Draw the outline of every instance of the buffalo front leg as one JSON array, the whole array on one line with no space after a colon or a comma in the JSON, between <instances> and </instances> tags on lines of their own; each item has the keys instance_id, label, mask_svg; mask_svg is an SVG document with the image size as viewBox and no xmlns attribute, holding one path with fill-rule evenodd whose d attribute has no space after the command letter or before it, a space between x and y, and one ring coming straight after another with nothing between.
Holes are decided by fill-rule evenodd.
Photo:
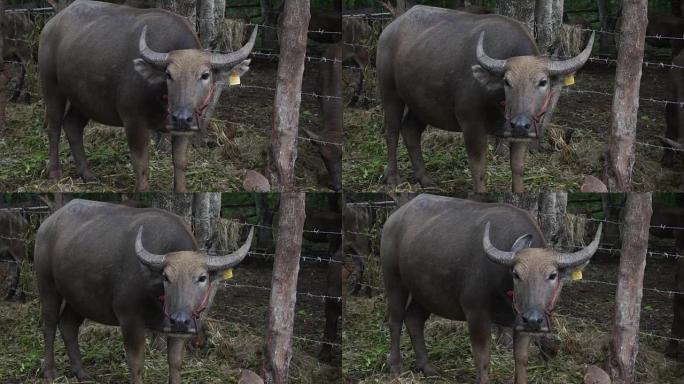
<instances>
[{"instance_id":1,"label":"buffalo front leg","mask_svg":"<svg viewBox=\"0 0 684 384\"><path fill-rule=\"evenodd\" d=\"M59 326L67 351L72 371L79 381L91 380L91 377L86 370L83 369L78 340L79 327L83 323L84 318L75 312L67 305L62 312L60 319Z\"/></svg>"},{"instance_id":2,"label":"buffalo front leg","mask_svg":"<svg viewBox=\"0 0 684 384\"><path fill-rule=\"evenodd\" d=\"M472 352L476 366L477 374L477 384L485 384L489 383L488 371L489 369L490 361L491 323L488 319L484 319L477 316L468 316L467 320L470 338Z\"/></svg>"},{"instance_id":3,"label":"buffalo front leg","mask_svg":"<svg viewBox=\"0 0 684 384\"><path fill-rule=\"evenodd\" d=\"M123 321L120 319L122 334L123 336L127 362L131 376L130 382L133 384L143 384L144 366L145 338L144 324L142 321L130 320Z\"/></svg>"},{"instance_id":4,"label":"buffalo front leg","mask_svg":"<svg viewBox=\"0 0 684 384\"><path fill-rule=\"evenodd\" d=\"M524 190L523 181L525 156L526 158L528 143L525 141L512 141L510 144L510 162L512 177L512 193L522 193Z\"/></svg>"},{"instance_id":5,"label":"buffalo front leg","mask_svg":"<svg viewBox=\"0 0 684 384\"><path fill-rule=\"evenodd\" d=\"M405 144L412 164L413 172L415 177L424 188L435 187L435 184L427 174L422 153L421 144L421 140L422 134L426 127L426 124L417 119L415 115L409 111L404 118L402 125L401 132Z\"/></svg>"},{"instance_id":6,"label":"buffalo front leg","mask_svg":"<svg viewBox=\"0 0 684 384\"><path fill-rule=\"evenodd\" d=\"M183 354L184 353L185 339L174 337L167 337L167 356L169 368L169 375L168 384L181 384L181 374Z\"/></svg>"},{"instance_id":7,"label":"buffalo front leg","mask_svg":"<svg viewBox=\"0 0 684 384\"><path fill-rule=\"evenodd\" d=\"M530 335L520 332L514 331L514 348L515 370L515 384L527 384L528 380L527 372L528 354L530 339Z\"/></svg>"},{"instance_id":8,"label":"buffalo front leg","mask_svg":"<svg viewBox=\"0 0 684 384\"><path fill-rule=\"evenodd\" d=\"M136 191L145 191L149 190L148 176L149 158L148 148L149 136L148 130L144 127L137 125L129 124L125 124L125 129L128 141L132 165L135 174L136 186Z\"/></svg>"},{"instance_id":9,"label":"buffalo front leg","mask_svg":"<svg viewBox=\"0 0 684 384\"><path fill-rule=\"evenodd\" d=\"M469 127L470 129L463 128L465 146L468 157L469 168L473 179L473 187L475 193L482 193L486 192L486 168L487 162L486 158L488 139L483 127Z\"/></svg>"},{"instance_id":10,"label":"buffalo front leg","mask_svg":"<svg viewBox=\"0 0 684 384\"><path fill-rule=\"evenodd\" d=\"M174 188L175 192L187 192L185 175L187 166L187 150L189 141L187 136L182 136L174 135L172 138L172 146L174 170Z\"/></svg>"},{"instance_id":11,"label":"buffalo front leg","mask_svg":"<svg viewBox=\"0 0 684 384\"><path fill-rule=\"evenodd\" d=\"M425 322L431 314L415 301L412 301L407 309L405 317L405 323L415 351L416 365L418 370L422 371L425 376L430 377L439 376L439 372L428 361L428 357L426 345L424 337L424 328Z\"/></svg>"}]
</instances>

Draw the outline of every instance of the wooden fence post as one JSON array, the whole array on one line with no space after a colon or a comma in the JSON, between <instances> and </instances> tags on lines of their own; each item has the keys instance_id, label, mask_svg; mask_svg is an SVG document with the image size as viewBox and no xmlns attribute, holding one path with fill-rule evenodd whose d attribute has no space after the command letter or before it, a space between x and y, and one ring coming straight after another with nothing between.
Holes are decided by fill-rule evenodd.
<instances>
[{"instance_id":1,"label":"wooden fence post","mask_svg":"<svg viewBox=\"0 0 684 384\"><path fill-rule=\"evenodd\" d=\"M283 28L273 113L273 122L271 140L268 155L267 176L273 186L281 192L278 228L274 261L268 320L265 342L265 357L263 367L265 383L284 384L288 382L289 363L292 355L292 338L298 273L305 213L305 193L295 191L295 182L294 177L297 148L299 113L309 19L310 19L309 0L285 0L283 15Z\"/></svg>"},{"instance_id":2,"label":"wooden fence post","mask_svg":"<svg viewBox=\"0 0 684 384\"><path fill-rule=\"evenodd\" d=\"M640 82L642 74L642 69L645 35L647 23L647 0L624 0L622 14L622 24L620 29L615 86L611 111L608 142L605 156L604 181L610 191L630 191L633 166L635 161L635 141L638 116Z\"/></svg>"},{"instance_id":3,"label":"wooden fence post","mask_svg":"<svg viewBox=\"0 0 684 384\"><path fill-rule=\"evenodd\" d=\"M644 273L648 243L650 219L652 214L651 193L629 193L624 210L621 254L615 302L615 314L608 365L608 372L614 384L628 384L635 383L634 366L638 350L640 314Z\"/></svg>"}]
</instances>

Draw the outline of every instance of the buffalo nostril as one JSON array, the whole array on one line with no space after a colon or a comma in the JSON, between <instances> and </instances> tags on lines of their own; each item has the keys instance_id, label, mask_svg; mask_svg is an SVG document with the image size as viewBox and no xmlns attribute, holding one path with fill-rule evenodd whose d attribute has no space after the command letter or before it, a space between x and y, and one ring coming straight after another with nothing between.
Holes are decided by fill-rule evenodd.
<instances>
[{"instance_id":1,"label":"buffalo nostril","mask_svg":"<svg viewBox=\"0 0 684 384\"><path fill-rule=\"evenodd\" d=\"M171 324L174 325L175 325L175 320L172 318L169 319Z\"/></svg>"},{"instance_id":2,"label":"buffalo nostril","mask_svg":"<svg viewBox=\"0 0 684 384\"><path fill-rule=\"evenodd\" d=\"M188 123L192 123L193 121L193 117L191 116L187 116L189 117L186 117L185 121Z\"/></svg>"},{"instance_id":3,"label":"buffalo nostril","mask_svg":"<svg viewBox=\"0 0 684 384\"><path fill-rule=\"evenodd\" d=\"M172 115L172 120L175 122L177 122L178 119L176 115Z\"/></svg>"}]
</instances>

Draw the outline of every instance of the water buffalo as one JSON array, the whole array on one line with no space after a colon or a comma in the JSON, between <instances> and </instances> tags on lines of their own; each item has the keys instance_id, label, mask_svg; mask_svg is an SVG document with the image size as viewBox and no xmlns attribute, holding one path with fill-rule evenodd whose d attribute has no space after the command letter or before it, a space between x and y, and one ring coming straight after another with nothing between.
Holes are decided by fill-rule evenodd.
<instances>
[{"instance_id":1,"label":"water buffalo","mask_svg":"<svg viewBox=\"0 0 684 384\"><path fill-rule=\"evenodd\" d=\"M681 142L684 140L684 112L679 104L672 103L668 103L665 108L666 122L666 129L665 138L663 139L664 143L667 147L664 151L662 161L663 166L669 167L673 167L675 150L684 150L684 143ZM673 59L673 66L670 70L669 77L669 82L670 101L679 102L684 102L684 51L680 51Z\"/></svg>"},{"instance_id":2,"label":"water buffalo","mask_svg":"<svg viewBox=\"0 0 684 384\"><path fill-rule=\"evenodd\" d=\"M681 50L683 46L682 36L684 36L684 19L673 15L660 15L650 12L648 14L648 23L646 33L647 36L662 36L662 38L652 37L646 39L646 43L654 47L663 48L672 48L672 57L676 56Z\"/></svg>"},{"instance_id":3,"label":"water buffalo","mask_svg":"<svg viewBox=\"0 0 684 384\"><path fill-rule=\"evenodd\" d=\"M425 170L420 146L421 136L427 124L449 131L462 131L475 192L485 192L487 134L511 140L510 158L512 173L512 191L523 192L523 167L529 141L541 135L545 114L553 97L560 91L565 76L579 70L589 57L593 44L593 34L584 50L576 57L561 61L554 61L540 55L534 40L525 27L517 21L498 15L480 15L434 7L415 6L389 24L379 38L376 58L378 85L384 111L384 123L388 152L388 163L385 172L386 181L391 185L399 184L397 164L397 146L400 131L408 150L415 176L424 187L435 185Z\"/></svg>"},{"instance_id":4,"label":"water buffalo","mask_svg":"<svg viewBox=\"0 0 684 384\"><path fill-rule=\"evenodd\" d=\"M388 305L391 346L389 362L391 372L398 375L401 371L400 339L403 322L405 323L414 347L417 367L430 377L438 372L427 360L427 351L424 339L424 324L431 313L450 319L467 321L479 383L487 383L490 354L491 329L493 324L514 328L515 380L517 384L527 383L527 352L531 334L549 332L551 328L550 316L560 292L563 282L576 270L582 270L598 247L601 231L599 227L590 246L573 253L556 252L548 246L537 224L528 212L505 204L490 204L452 198L423 194L402 206L389 217L382 230L380 255L383 278Z\"/></svg>"},{"instance_id":5,"label":"water buffalo","mask_svg":"<svg viewBox=\"0 0 684 384\"><path fill-rule=\"evenodd\" d=\"M19 263L25 261L27 256L25 235L28 229L29 225L27 221L20 212L11 210L0 210L0 265L7 267L6 287L7 287L6 299L12 299L16 295L20 277L20 272Z\"/></svg>"},{"instance_id":6,"label":"water buffalo","mask_svg":"<svg viewBox=\"0 0 684 384\"><path fill-rule=\"evenodd\" d=\"M243 62L252 50L256 36L255 28L247 44L235 52L224 54L203 51L193 29L184 17L159 9L140 9L93 1L77 0L47 22L41 34L38 58L38 66L47 113L50 152L49 177L54 180L61 178L61 166L59 160L59 143L62 126L66 132L78 173L84 180L93 180L94 176L87 164L83 144L83 130L89 119L111 126L123 126L127 135L136 182L136 190L148 190L148 155L149 129L172 134L175 191L185 191L186 152L189 134L197 133L217 82L226 78L229 71Z\"/></svg>"},{"instance_id":7,"label":"water buffalo","mask_svg":"<svg viewBox=\"0 0 684 384\"><path fill-rule=\"evenodd\" d=\"M44 376L53 380L57 375L54 359L54 339L58 324L68 353L71 368L79 380L89 379L89 375L82 366L78 343L78 330L85 318L99 323L121 327L132 383L142 383L146 328L167 334L169 371L169 383L179 383L181 365L185 339L197 332L199 322L211 303L224 271L238 264L248 253L252 238L251 230L244 245L233 253L226 255L208 255L200 251L191 231L181 218L167 211L151 208L133 208L107 203L74 199L42 222L36 236L34 266L41 305L45 351L42 367Z\"/></svg>"}]
</instances>

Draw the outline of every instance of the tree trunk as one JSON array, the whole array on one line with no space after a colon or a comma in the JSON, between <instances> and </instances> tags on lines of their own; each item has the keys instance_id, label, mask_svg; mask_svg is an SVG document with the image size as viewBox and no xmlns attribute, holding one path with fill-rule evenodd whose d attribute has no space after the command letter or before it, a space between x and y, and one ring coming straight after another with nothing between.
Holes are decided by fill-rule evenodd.
<instances>
[{"instance_id":1,"label":"tree trunk","mask_svg":"<svg viewBox=\"0 0 684 384\"><path fill-rule=\"evenodd\" d=\"M526 25L530 31L534 31L535 11L536 4L535 0L496 0L495 13L515 19Z\"/></svg>"},{"instance_id":2,"label":"tree trunk","mask_svg":"<svg viewBox=\"0 0 684 384\"><path fill-rule=\"evenodd\" d=\"M6 122L6 108L8 96L7 88L9 81L8 68L5 68L4 57L4 40L7 33L4 29L5 24L4 20L5 16L5 0L0 0L0 60L3 62L0 62L0 132L4 131ZM27 63L23 63L25 66Z\"/></svg>"},{"instance_id":3,"label":"tree trunk","mask_svg":"<svg viewBox=\"0 0 684 384\"><path fill-rule=\"evenodd\" d=\"M597 0L597 4L600 24L600 29L604 31L608 30L610 26L610 19L609 0ZM598 37L599 39L600 49L601 53L606 54L613 51L614 46L614 41L613 36L615 35L604 33L600 33Z\"/></svg>"},{"instance_id":4,"label":"tree trunk","mask_svg":"<svg viewBox=\"0 0 684 384\"><path fill-rule=\"evenodd\" d=\"M271 185L282 191L294 189L294 171L297 154L297 140L302 81L306 51L307 33L310 18L309 5L309 0L287 0L284 9L282 42L278 67L276 93L274 101L273 122L267 168L266 173Z\"/></svg>"},{"instance_id":5,"label":"tree trunk","mask_svg":"<svg viewBox=\"0 0 684 384\"><path fill-rule=\"evenodd\" d=\"M614 384L628 384L635 383L634 368L638 350L640 313L644 273L649 234L650 217L652 213L650 193L630 193L627 197L623 220L624 228L616 296L615 316L608 365L608 371Z\"/></svg>"},{"instance_id":6,"label":"tree trunk","mask_svg":"<svg viewBox=\"0 0 684 384\"><path fill-rule=\"evenodd\" d=\"M199 0L197 3L198 31L199 36L202 47L207 49L211 48L216 38L218 24L216 23L215 6L214 0Z\"/></svg>"},{"instance_id":7,"label":"tree trunk","mask_svg":"<svg viewBox=\"0 0 684 384\"><path fill-rule=\"evenodd\" d=\"M193 232L200 247L208 250L212 248L215 238L216 227L221 214L221 193L212 192L208 193L195 193L193 197L192 212Z\"/></svg>"},{"instance_id":8,"label":"tree trunk","mask_svg":"<svg viewBox=\"0 0 684 384\"><path fill-rule=\"evenodd\" d=\"M165 193L161 192L159 193L155 193L153 197L153 201L152 205L157 208L164 209L182 217L189 226L192 221L193 194L189 193Z\"/></svg>"},{"instance_id":9,"label":"tree trunk","mask_svg":"<svg viewBox=\"0 0 684 384\"><path fill-rule=\"evenodd\" d=\"M642 73L642 66L644 50L644 41L647 22L647 0L624 0L622 14L622 24L620 32L614 94L611 112L608 143L606 151L606 162L604 172L604 181L610 191L630 191L633 166L635 159L634 143L636 135L637 114L639 103L639 90Z\"/></svg>"},{"instance_id":10,"label":"tree trunk","mask_svg":"<svg viewBox=\"0 0 684 384\"><path fill-rule=\"evenodd\" d=\"M296 298L297 281L302 239L302 234L305 218L305 194L300 192L282 192L281 197L276 250L274 259L270 301L265 343L265 356L263 370L265 383L282 384L288 383L288 375L289 365L292 355L292 339ZM294 2L289 0L290 5Z\"/></svg>"},{"instance_id":11,"label":"tree trunk","mask_svg":"<svg viewBox=\"0 0 684 384\"><path fill-rule=\"evenodd\" d=\"M165 9L178 14L182 16L186 17L196 31L197 23L196 0L157 0L157 7Z\"/></svg>"},{"instance_id":12,"label":"tree trunk","mask_svg":"<svg viewBox=\"0 0 684 384\"><path fill-rule=\"evenodd\" d=\"M552 244L558 244L563 239L573 238L570 236L565 236L567 211L567 192L550 192L548 193L541 193L539 199L539 208L538 221L547 241Z\"/></svg>"},{"instance_id":13,"label":"tree trunk","mask_svg":"<svg viewBox=\"0 0 684 384\"><path fill-rule=\"evenodd\" d=\"M564 0L538 0L536 5L535 14L537 41L539 49L542 54L551 55L556 47L560 36L560 30L562 23Z\"/></svg>"}]
</instances>

